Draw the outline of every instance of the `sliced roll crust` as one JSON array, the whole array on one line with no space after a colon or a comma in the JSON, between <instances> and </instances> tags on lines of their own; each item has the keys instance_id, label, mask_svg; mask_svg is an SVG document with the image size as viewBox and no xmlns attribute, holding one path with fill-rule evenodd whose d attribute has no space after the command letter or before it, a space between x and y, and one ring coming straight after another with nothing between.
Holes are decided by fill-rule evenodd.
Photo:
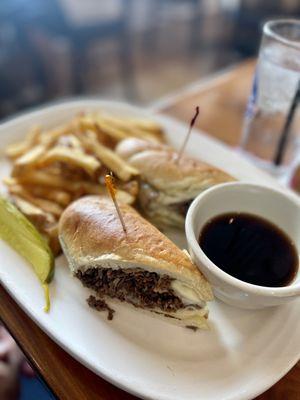
<instances>
[{"instance_id":1,"label":"sliced roll crust","mask_svg":"<svg viewBox=\"0 0 300 400\"><path fill-rule=\"evenodd\" d=\"M107 299L111 297L115 300L128 302L136 307L140 307L136 295L146 311L151 311L154 315L167 316L175 322L187 320L193 327L203 327L206 323L207 312L206 301L212 300L213 296L210 285L190 259L186 252L182 251L173 243L128 205L120 204L120 208L128 232L124 233L112 201L108 197L89 196L80 199L73 203L64 211L59 224L59 236L62 247L68 259L72 272L82 281L85 286L95 289L95 294ZM138 292L141 284L155 291L145 303L144 294ZM120 291L129 291L127 283L131 279L133 295L127 293L120 296ZM157 298L161 307L155 304ZM121 287L118 293L118 285Z\"/></svg>"}]
</instances>

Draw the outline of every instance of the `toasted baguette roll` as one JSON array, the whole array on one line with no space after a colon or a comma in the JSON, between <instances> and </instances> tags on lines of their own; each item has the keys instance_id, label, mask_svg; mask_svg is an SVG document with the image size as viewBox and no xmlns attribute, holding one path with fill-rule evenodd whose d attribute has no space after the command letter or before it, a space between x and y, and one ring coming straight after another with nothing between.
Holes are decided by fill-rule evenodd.
<instances>
[{"instance_id":1,"label":"toasted baguette roll","mask_svg":"<svg viewBox=\"0 0 300 400\"><path fill-rule=\"evenodd\" d=\"M148 312L155 316L167 317L166 321L193 328L207 328L207 314L206 302L213 299L210 285L195 265L191 261L187 253L181 250L158 230L141 216L131 207L125 204L119 204L126 227L127 233L125 234L112 201L108 197L89 196L72 203L62 214L59 225L59 237L64 252L67 256L72 273L82 281L83 285L90 288L95 297L89 298L89 304L96 309L110 309L111 301L120 301Z\"/></svg>"},{"instance_id":2,"label":"toasted baguette roll","mask_svg":"<svg viewBox=\"0 0 300 400\"><path fill-rule=\"evenodd\" d=\"M160 228L171 226L179 228L183 228L187 210L190 204L197 195L204 190L214 185L234 180L234 178L219 169L184 154L179 161L177 161L178 153L173 149L163 144L147 142L139 139L129 138L119 143L116 150L118 154L139 171L141 184L139 199L140 206L144 214L156 225Z\"/></svg>"}]
</instances>

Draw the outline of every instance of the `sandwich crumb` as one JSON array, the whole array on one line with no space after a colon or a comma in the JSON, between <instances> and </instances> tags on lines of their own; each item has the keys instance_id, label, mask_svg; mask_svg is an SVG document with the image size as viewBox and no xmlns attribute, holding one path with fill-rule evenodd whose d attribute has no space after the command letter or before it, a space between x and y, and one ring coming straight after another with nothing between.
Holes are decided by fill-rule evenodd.
<instances>
[{"instance_id":1,"label":"sandwich crumb","mask_svg":"<svg viewBox=\"0 0 300 400\"><path fill-rule=\"evenodd\" d=\"M114 317L115 310L114 310L108 306L106 302L102 299L97 299L93 296L91 294L87 300L88 305L92 308L96 309L98 311L106 311L108 312L107 317L108 320L113 320L113 315Z\"/></svg>"},{"instance_id":2,"label":"sandwich crumb","mask_svg":"<svg viewBox=\"0 0 300 400\"><path fill-rule=\"evenodd\" d=\"M198 330L198 327L190 325L185 326L186 328L191 330L196 331Z\"/></svg>"}]
</instances>

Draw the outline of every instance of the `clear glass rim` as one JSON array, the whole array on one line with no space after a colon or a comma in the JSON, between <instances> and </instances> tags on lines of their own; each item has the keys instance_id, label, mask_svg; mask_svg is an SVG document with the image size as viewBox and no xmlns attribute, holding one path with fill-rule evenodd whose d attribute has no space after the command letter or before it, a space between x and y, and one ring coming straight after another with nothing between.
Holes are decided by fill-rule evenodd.
<instances>
[{"instance_id":1,"label":"clear glass rim","mask_svg":"<svg viewBox=\"0 0 300 400\"><path fill-rule=\"evenodd\" d=\"M300 20L298 19L275 19L266 22L263 27L263 33L267 36L287 46L292 47L298 50L300 50L300 41L292 40L285 37L277 33L273 30L274 26L278 25L283 24L297 25L300 31Z\"/></svg>"}]
</instances>

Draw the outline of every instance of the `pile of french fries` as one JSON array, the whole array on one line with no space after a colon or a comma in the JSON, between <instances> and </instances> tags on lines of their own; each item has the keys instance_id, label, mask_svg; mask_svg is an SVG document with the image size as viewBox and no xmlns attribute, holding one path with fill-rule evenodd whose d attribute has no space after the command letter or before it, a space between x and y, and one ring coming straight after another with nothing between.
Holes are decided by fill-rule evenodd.
<instances>
[{"instance_id":1,"label":"pile of french fries","mask_svg":"<svg viewBox=\"0 0 300 400\"><path fill-rule=\"evenodd\" d=\"M163 133L161 127L153 121L126 117L118 117L102 112L88 114L82 113L76 116L70 121L53 129L45 130L39 126L32 127L22 142L10 145L6 150L6 154L13 163L11 175L3 180L6 185L11 198L15 204L34 224L37 228L46 238L55 255L61 251L58 239L58 221L63 210L74 200L82 196L90 194L106 194L105 181L105 174L112 172L116 178L117 196L123 203L134 204L138 191L138 171L123 160L113 150L119 141L129 137L136 137L152 141L163 141Z\"/></svg>"}]
</instances>

